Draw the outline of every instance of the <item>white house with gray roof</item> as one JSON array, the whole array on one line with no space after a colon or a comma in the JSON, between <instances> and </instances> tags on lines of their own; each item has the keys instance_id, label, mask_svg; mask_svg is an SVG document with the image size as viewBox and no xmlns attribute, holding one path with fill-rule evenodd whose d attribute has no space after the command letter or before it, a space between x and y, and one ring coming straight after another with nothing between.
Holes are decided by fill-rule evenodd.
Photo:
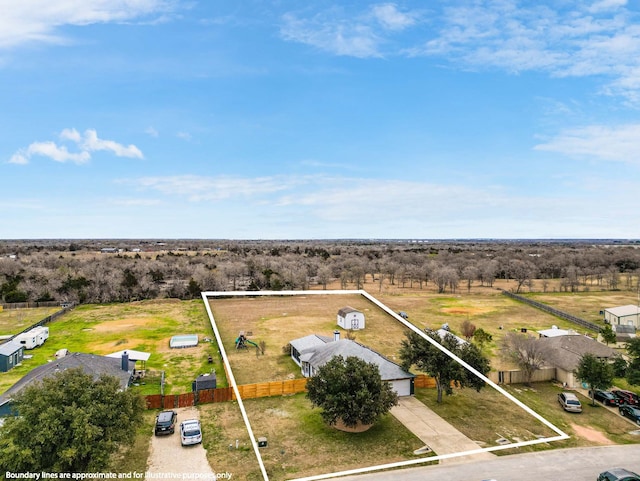
<instances>
[{"instance_id":1,"label":"white house with gray roof","mask_svg":"<svg viewBox=\"0 0 640 481\"><path fill-rule=\"evenodd\" d=\"M380 374L382 380L390 382L395 392L400 396L408 396L413 394L415 375L403 370L400 366L373 350L352 340L338 338L340 332L336 331L333 338L319 335L311 335L291 341L291 357L301 368L302 373L306 378L314 375L320 367L336 356L341 356L345 358L353 356L361 359L368 363L373 363L378 366Z\"/></svg>"}]
</instances>

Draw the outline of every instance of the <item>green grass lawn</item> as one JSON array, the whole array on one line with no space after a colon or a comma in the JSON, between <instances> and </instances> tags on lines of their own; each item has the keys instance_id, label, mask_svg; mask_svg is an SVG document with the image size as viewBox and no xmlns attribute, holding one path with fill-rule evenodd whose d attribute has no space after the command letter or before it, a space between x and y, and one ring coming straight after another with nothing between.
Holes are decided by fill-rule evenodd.
<instances>
[{"instance_id":1,"label":"green grass lawn","mask_svg":"<svg viewBox=\"0 0 640 481\"><path fill-rule=\"evenodd\" d=\"M413 454L414 450L421 448L424 444L392 416L388 414L369 430L362 433L346 433L327 426L321 418L319 409L313 409L303 393L291 396L253 399L244 402L255 436L267 438L268 446L260 451L270 479L274 481L333 472L343 470L422 458ZM205 442L211 465L217 466L219 470L240 473L239 478L251 480L261 479L258 464L251 461L252 455L248 435L237 427L241 419L236 403L200 406L203 429L214 440ZM235 439L239 440L240 449L235 450Z\"/></svg>"},{"instance_id":2,"label":"green grass lawn","mask_svg":"<svg viewBox=\"0 0 640 481\"><path fill-rule=\"evenodd\" d=\"M59 307L42 307L40 308L16 309L4 309L0 310L0 336L7 335L15 335L32 325L62 309Z\"/></svg>"},{"instance_id":3,"label":"green grass lawn","mask_svg":"<svg viewBox=\"0 0 640 481\"><path fill-rule=\"evenodd\" d=\"M152 371L165 371L165 393L191 392L191 382L199 374L216 370L218 386L226 386L226 378L216 342L203 342L204 338L213 339L212 329L202 301L153 300L125 304L85 305L77 307L49 324L50 336L43 346L24 352L32 357L7 373L0 373L0 392L3 392L33 368L53 360L57 350L65 348L70 351L103 355L126 349L131 349L152 353L145 369ZM169 349L169 339L175 334L198 334L201 341L197 347L182 349ZM150 382L137 388L144 394L159 393L159 384L151 379ZM212 365L207 362L210 354L214 361Z\"/></svg>"}]
</instances>

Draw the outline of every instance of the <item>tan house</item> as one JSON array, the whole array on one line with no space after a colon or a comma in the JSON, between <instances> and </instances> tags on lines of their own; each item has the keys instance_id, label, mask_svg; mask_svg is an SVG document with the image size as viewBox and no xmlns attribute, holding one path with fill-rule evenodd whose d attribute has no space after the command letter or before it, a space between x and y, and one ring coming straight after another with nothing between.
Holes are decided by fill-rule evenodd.
<instances>
[{"instance_id":1,"label":"tan house","mask_svg":"<svg viewBox=\"0 0 640 481\"><path fill-rule=\"evenodd\" d=\"M555 368L556 372L555 378L560 382L565 383L568 388L573 388L580 387L580 380L576 378L574 372L577 368L583 355L588 353L593 355L597 358L611 362L620 355L611 348L586 336L578 335L565 335L567 336L545 337L538 338L538 342L542 343L547 354L546 364L550 367Z\"/></svg>"}]
</instances>

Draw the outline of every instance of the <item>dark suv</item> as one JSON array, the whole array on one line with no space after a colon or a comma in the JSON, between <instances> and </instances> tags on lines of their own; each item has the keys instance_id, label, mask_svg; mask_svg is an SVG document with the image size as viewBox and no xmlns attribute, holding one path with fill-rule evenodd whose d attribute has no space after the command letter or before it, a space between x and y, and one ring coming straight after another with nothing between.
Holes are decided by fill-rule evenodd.
<instances>
[{"instance_id":1,"label":"dark suv","mask_svg":"<svg viewBox=\"0 0 640 481\"><path fill-rule=\"evenodd\" d=\"M162 411L156 418L155 429L155 435L168 434L173 434L175 431L175 425L177 418L177 413L171 409L166 411Z\"/></svg>"},{"instance_id":2,"label":"dark suv","mask_svg":"<svg viewBox=\"0 0 640 481\"><path fill-rule=\"evenodd\" d=\"M640 475L622 468L614 468L599 474L597 481L640 481Z\"/></svg>"}]
</instances>

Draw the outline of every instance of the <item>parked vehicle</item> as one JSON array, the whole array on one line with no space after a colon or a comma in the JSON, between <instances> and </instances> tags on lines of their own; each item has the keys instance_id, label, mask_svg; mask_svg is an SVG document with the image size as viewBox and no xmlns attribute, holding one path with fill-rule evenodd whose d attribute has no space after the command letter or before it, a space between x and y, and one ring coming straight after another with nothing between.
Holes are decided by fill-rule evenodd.
<instances>
[{"instance_id":1,"label":"parked vehicle","mask_svg":"<svg viewBox=\"0 0 640 481\"><path fill-rule=\"evenodd\" d=\"M640 481L640 475L628 470L621 468L613 468L605 472L601 472L596 481Z\"/></svg>"},{"instance_id":2,"label":"parked vehicle","mask_svg":"<svg viewBox=\"0 0 640 481\"><path fill-rule=\"evenodd\" d=\"M589 396L600 402L606 406L617 406L621 404L619 398L614 395L610 391L596 390L595 391L589 390Z\"/></svg>"},{"instance_id":3,"label":"parked vehicle","mask_svg":"<svg viewBox=\"0 0 640 481\"><path fill-rule=\"evenodd\" d=\"M582 406L579 400L575 394L570 392L562 392L558 394L558 401L565 411L572 412L582 412Z\"/></svg>"},{"instance_id":4,"label":"parked vehicle","mask_svg":"<svg viewBox=\"0 0 640 481\"><path fill-rule=\"evenodd\" d=\"M154 431L156 435L169 434L173 434L175 431L175 425L177 418L177 413L172 410L168 410L160 412L156 418L155 427Z\"/></svg>"},{"instance_id":5,"label":"parked vehicle","mask_svg":"<svg viewBox=\"0 0 640 481\"><path fill-rule=\"evenodd\" d=\"M622 405L618 408L621 415L633 421L640 426L640 408L628 405Z\"/></svg>"},{"instance_id":6,"label":"parked vehicle","mask_svg":"<svg viewBox=\"0 0 640 481\"><path fill-rule=\"evenodd\" d=\"M194 419L184 421L180 424L180 428L181 442L182 446L197 444L202 443L202 435L201 426L199 420Z\"/></svg>"},{"instance_id":7,"label":"parked vehicle","mask_svg":"<svg viewBox=\"0 0 640 481\"><path fill-rule=\"evenodd\" d=\"M640 397L633 392L625 390L617 389L610 392L620 400L620 404L640 405Z\"/></svg>"}]
</instances>

